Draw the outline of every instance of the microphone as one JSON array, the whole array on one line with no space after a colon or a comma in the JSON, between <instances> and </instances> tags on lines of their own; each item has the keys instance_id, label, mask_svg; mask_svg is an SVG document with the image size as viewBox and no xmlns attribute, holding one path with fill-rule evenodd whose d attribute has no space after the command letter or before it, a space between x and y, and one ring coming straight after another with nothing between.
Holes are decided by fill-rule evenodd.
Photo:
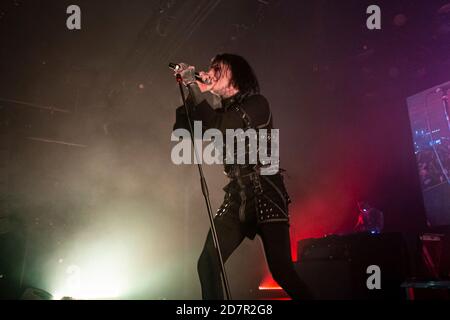
<instances>
[{"instance_id":1,"label":"microphone","mask_svg":"<svg viewBox=\"0 0 450 320\"><path fill-rule=\"evenodd\" d=\"M207 80L203 80L198 72L195 72L195 79L198 80L198 81L208 85L211 84L211 80L209 79ZM183 68L181 66L181 65L174 63L169 63L168 65L170 69L174 70L176 72Z\"/></svg>"},{"instance_id":2,"label":"microphone","mask_svg":"<svg viewBox=\"0 0 450 320\"><path fill-rule=\"evenodd\" d=\"M174 70L175 71L179 71L177 70L181 69L181 65L174 63L169 63L168 65L170 69Z\"/></svg>"}]
</instances>

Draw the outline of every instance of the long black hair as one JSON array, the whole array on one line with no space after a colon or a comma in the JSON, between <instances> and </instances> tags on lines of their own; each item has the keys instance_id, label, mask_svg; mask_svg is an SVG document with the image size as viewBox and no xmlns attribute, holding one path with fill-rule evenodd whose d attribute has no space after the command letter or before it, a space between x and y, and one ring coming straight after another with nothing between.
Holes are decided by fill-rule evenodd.
<instances>
[{"instance_id":1,"label":"long black hair","mask_svg":"<svg viewBox=\"0 0 450 320\"><path fill-rule=\"evenodd\" d=\"M215 55L215 57L211 60L211 67L220 63L221 63L230 68L232 76L231 77L231 83L235 88L239 90L240 94L246 96L254 94L258 94L260 91L259 83L255 74L252 68L246 60L242 57L238 55L226 53Z\"/></svg>"}]
</instances>

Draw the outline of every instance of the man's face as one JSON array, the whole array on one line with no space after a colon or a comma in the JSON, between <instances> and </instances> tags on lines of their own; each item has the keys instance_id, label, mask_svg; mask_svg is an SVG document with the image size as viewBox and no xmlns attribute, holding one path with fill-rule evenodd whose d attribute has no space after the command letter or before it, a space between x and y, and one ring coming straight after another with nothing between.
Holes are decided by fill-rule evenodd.
<instances>
[{"instance_id":1,"label":"man's face","mask_svg":"<svg viewBox=\"0 0 450 320\"><path fill-rule=\"evenodd\" d=\"M213 84L210 90L211 92L220 96L224 96L227 91L232 87L230 83L232 75L230 68L222 63L216 63L211 66L208 72L209 77L213 80Z\"/></svg>"}]
</instances>

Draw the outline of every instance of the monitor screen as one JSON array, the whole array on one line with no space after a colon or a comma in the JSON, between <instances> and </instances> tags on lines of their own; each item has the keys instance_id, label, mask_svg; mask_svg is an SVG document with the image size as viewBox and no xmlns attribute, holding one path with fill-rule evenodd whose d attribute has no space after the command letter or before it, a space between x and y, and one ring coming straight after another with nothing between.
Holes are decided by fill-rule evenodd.
<instances>
[{"instance_id":1,"label":"monitor screen","mask_svg":"<svg viewBox=\"0 0 450 320\"><path fill-rule=\"evenodd\" d=\"M428 223L431 226L439 226L450 225L450 126L448 105L446 98L450 82L442 84L419 93L407 98L408 109L412 132L417 165Z\"/></svg>"}]
</instances>

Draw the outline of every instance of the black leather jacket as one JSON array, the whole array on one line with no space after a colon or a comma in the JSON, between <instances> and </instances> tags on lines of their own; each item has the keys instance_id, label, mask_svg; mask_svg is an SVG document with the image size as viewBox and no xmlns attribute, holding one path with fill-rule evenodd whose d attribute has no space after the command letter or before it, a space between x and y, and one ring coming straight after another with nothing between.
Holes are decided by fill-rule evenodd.
<instances>
[{"instance_id":1,"label":"black leather jacket","mask_svg":"<svg viewBox=\"0 0 450 320\"><path fill-rule=\"evenodd\" d=\"M284 185L283 176L279 173L272 175L260 175L259 168L263 165L259 162L255 164L228 164L224 162L225 173L230 179L230 183L224 187L225 195L224 202L218 211L217 215L231 214L249 226L248 237L253 238L256 232L255 226L259 223L274 222L289 222L288 206L290 200ZM257 94L246 96L238 95L222 100L222 107L215 109L204 99L198 99L188 98L188 107L192 121L202 121L203 129L215 128L220 130L225 137L226 129L241 129L245 130L251 128L258 132L262 129L267 129L269 133L273 126L272 116L268 101L263 95ZM188 125L184 107L180 106L176 112L176 122L173 129L183 128L188 129ZM268 140L269 147L272 141Z\"/></svg>"}]
</instances>

